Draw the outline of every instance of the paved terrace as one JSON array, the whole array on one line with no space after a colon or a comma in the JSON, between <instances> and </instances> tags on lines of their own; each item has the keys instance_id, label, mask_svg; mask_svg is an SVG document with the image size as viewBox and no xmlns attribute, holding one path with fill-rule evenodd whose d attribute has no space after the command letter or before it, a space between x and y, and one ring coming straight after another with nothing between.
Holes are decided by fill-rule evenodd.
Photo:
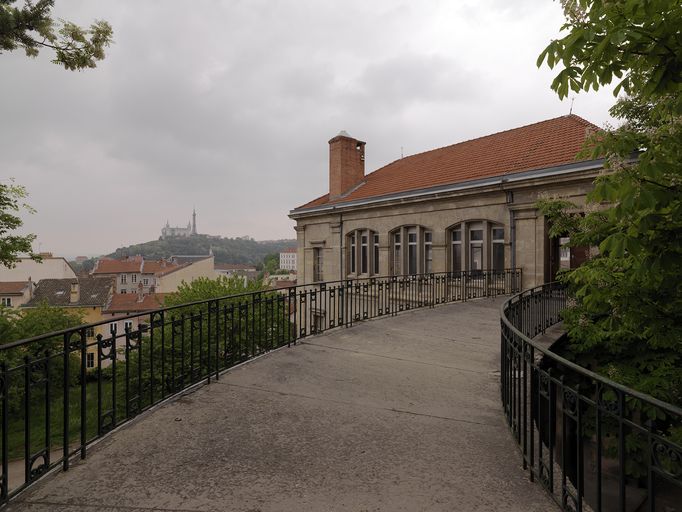
<instances>
[{"instance_id":1,"label":"paved terrace","mask_svg":"<svg viewBox=\"0 0 682 512\"><path fill-rule=\"evenodd\" d=\"M487 299L406 313L399 316L367 322L311 338L290 349L285 348L227 372L217 383L202 387L139 418L91 449L87 460L74 464L69 471L49 477L18 498L8 510L41 512L86 511L234 511L253 512L286 511L547 511L555 508L540 488L529 481L501 413L498 378L500 299Z\"/></svg>"}]
</instances>

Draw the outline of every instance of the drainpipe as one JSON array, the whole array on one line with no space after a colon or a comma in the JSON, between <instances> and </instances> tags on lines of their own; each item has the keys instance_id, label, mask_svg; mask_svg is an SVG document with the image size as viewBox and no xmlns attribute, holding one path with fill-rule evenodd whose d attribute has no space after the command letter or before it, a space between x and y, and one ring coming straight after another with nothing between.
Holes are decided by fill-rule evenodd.
<instances>
[{"instance_id":1,"label":"drainpipe","mask_svg":"<svg viewBox=\"0 0 682 512\"><path fill-rule=\"evenodd\" d=\"M515 240L516 236L515 229L515 210L510 209L510 235L511 257L511 267L512 269L516 268Z\"/></svg>"},{"instance_id":2,"label":"drainpipe","mask_svg":"<svg viewBox=\"0 0 682 512\"><path fill-rule=\"evenodd\" d=\"M343 214L339 212L339 225L340 223L339 232L339 249L340 247L339 255L339 281L343 281L344 272L343 271L343 258L344 250L343 243L344 239L343 232Z\"/></svg>"}]
</instances>

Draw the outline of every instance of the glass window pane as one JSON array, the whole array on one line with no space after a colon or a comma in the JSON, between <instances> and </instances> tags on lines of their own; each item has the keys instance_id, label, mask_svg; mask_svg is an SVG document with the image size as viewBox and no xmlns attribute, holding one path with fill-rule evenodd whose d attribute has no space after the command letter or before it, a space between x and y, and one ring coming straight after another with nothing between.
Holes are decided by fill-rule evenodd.
<instances>
[{"instance_id":1,"label":"glass window pane","mask_svg":"<svg viewBox=\"0 0 682 512\"><path fill-rule=\"evenodd\" d=\"M379 239L378 235L374 235L373 256L374 259L373 264L373 270L374 274L379 274Z\"/></svg>"},{"instance_id":2,"label":"glass window pane","mask_svg":"<svg viewBox=\"0 0 682 512\"><path fill-rule=\"evenodd\" d=\"M493 243L493 270L500 271L504 270L505 266L504 261L504 244L500 243Z\"/></svg>"},{"instance_id":3,"label":"glass window pane","mask_svg":"<svg viewBox=\"0 0 682 512\"><path fill-rule=\"evenodd\" d=\"M368 248L367 244L363 244L361 247L361 273L366 274L368 271Z\"/></svg>"},{"instance_id":4,"label":"glass window pane","mask_svg":"<svg viewBox=\"0 0 682 512\"><path fill-rule=\"evenodd\" d=\"M504 228L493 228L492 231L492 239L495 240L504 240Z\"/></svg>"},{"instance_id":5,"label":"glass window pane","mask_svg":"<svg viewBox=\"0 0 682 512\"><path fill-rule=\"evenodd\" d=\"M409 274L414 275L417 273L417 249L416 244L410 244L408 247L408 270Z\"/></svg>"},{"instance_id":6,"label":"glass window pane","mask_svg":"<svg viewBox=\"0 0 682 512\"><path fill-rule=\"evenodd\" d=\"M425 246L425 272L427 273L431 273L432 271L432 247L430 244Z\"/></svg>"},{"instance_id":7,"label":"glass window pane","mask_svg":"<svg viewBox=\"0 0 682 512\"><path fill-rule=\"evenodd\" d=\"M460 242L461 240L461 230L457 229L459 230L453 230L452 233L452 241L455 242Z\"/></svg>"},{"instance_id":8,"label":"glass window pane","mask_svg":"<svg viewBox=\"0 0 682 512\"><path fill-rule=\"evenodd\" d=\"M482 270L482 245L471 245L471 253L470 270Z\"/></svg>"},{"instance_id":9,"label":"glass window pane","mask_svg":"<svg viewBox=\"0 0 682 512\"><path fill-rule=\"evenodd\" d=\"M424 234L425 238L425 242L427 242L427 243L432 241L432 232L428 231L427 230Z\"/></svg>"},{"instance_id":10,"label":"glass window pane","mask_svg":"<svg viewBox=\"0 0 682 512\"><path fill-rule=\"evenodd\" d=\"M475 241L482 241L483 239L483 230L479 229L472 229L470 232L470 240Z\"/></svg>"},{"instance_id":11,"label":"glass window pane","mask_svg":"<svg viewBox=\"0 0 682 512\"><path fill-rule=\"evenodd\" d=\"M462 263L461 254L461 244L453 244L452 249L452 265L453 263L452 270L454 272L460 272L462 269L461 261Z\"/></svg>"}]
</instances>

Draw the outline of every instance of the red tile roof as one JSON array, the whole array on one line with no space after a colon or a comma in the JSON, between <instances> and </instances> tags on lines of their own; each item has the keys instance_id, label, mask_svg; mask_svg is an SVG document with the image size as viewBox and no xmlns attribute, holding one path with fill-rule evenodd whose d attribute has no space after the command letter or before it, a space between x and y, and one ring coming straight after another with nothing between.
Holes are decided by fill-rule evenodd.
<instances>
[{"instance_id":1,"label":"red tile roof","mask_svg":"<svg viewBox=\"0 0 682 512\"><path fill-rule=\"evenodd\" d=\"M134 273L138 273L142 269L143 259L141 256L137 256L129 258L123 260L119 260L110 258L100 258L92 272L94 274Z\"/></svg>"},{"instance_id":2,"label":"red tile roof","mask_svg":"<svg viewBox=\"0 0 682 512\"><path fill-rule=\"evenodd\" d=\"M155 310L162 307L165 294L150 294L143 296L142 301L139 300L138 294L133 293L129 294L114 294L108 307L102 312L107 314L118 313L131 313L145 311Z\"/></svg>"},{"instance_id":3,"label":"red tile roof","mask_svg":"<svg viewBox=\"0 0 682 512\"><path fill-rule=\"evenodd\" d=\"M0 282L0 295L19 295L23 294L24 290L29 286L29 281L15 281L11 282Z\"/></svg>"},{"instance_id":4,"label":"red tile roof","mask_svg":"<svg viewBox=\"0 0 682 512\"><path fill-rule=\"evenodd\" d=\"M277 281L273 281L270 285L270 289L273 290L292 287L297 285L297 281L283 280L275 280Z\"/></svg>"},{"instance_id":5,"label":"red tile roof","mask_svg":"<svg viewBox=\"0 0 682 512\"><path fill-rule=\"evenodd\" d=\"M281 253L295 253L297 252L297 248L295 247L291 247L293 248L287 248L282 250Z\"/></svg>"},{"instance_id":6,"label":"red tile roof","mask_svg":"<svg viewBox=\"0 0 682 512\"><path fill-rule=\"evenodd\" d=\"M157 274L161 275L169 271L178 269L181 265L164 260L145 260L143 267L142 272L146 274Z\"/></svg>"},{"instance_id":7,"label":"red tile roof","mask_svg":"<svg viewBox=\"0 0 682 512\"><path fill-rule=\"evenodd\" d=\"M576 162L576 155L581 149L589 133L599 130L597 126L575 115L567 115L413 155L395 161L365 176L364 183L348 195L331 200L327 194L297 208L305 208L369 198L403 192L532 170L547 168Z\"/></svg>"},{"instance_id":8,"label":"red tile roof","mask_svg":"<svg viewBox=\"0 0 682 512\"><path fill-rule=\"evenodd\" d=\"M255 270L255 265L248 264L230 263L214 263L214 269L219 270Z\"/></svg>"},{"instance_id":9,"label":"red tile roof","mask_svg":"<svg viewBox=\"0 0 682 512\"><path fill-rule=\"evenodd\" d=\"M153 274L160 276L168 274L188 265L190 263L180 264L164 260L144 260L142 256L137 256L120 260L109 258L103 258L99 259L95 268L92 273L94 275L126 273L136 273Z\"/></svg>"}]
</instances>

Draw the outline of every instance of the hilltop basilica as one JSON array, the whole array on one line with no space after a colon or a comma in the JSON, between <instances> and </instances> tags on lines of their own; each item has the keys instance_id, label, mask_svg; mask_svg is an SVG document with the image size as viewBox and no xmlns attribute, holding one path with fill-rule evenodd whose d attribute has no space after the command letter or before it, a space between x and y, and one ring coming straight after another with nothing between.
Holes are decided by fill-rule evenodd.
<instances>
[{"instance_id":1,"label":"hilltop basilica","mask_svg":"<svg viewBox=\"0 0 682 512\"><path fill-rule=\"evenodd\" d=\"M196 212L193 208L192 218L192 222L188 222L187 227L171 227L168 220L165 226L162 229L161 239L166 239L172 237L189 237L197 234L196 223Z\"/></svg>"}]
</instances>

